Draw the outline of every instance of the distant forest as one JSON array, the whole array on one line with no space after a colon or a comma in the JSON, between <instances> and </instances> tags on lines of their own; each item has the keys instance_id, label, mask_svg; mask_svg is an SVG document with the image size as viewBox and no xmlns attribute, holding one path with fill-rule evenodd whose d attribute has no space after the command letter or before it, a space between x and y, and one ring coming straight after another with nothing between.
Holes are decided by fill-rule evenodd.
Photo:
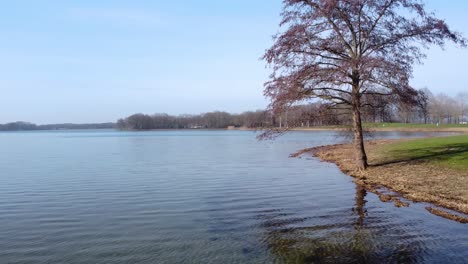
<instances>
[{"instance_id":1,"label":"distant forest","mask_svg":"<svg viewBox=\"0 0 468 264\"><path fill-rule=\"evenodd\" d=\"M116 128L122 130L180 129L198 129L202 128L223 129L230 127L261 128L284 127L304 127L342 125L349 125L350 108L340 107L322 102L314 102L314 103L290 106L281 113L273 113L267 110L248 111L238 114L217 111L194 115L181 115L155 114L151 115L143 114L136 114L120 119L115 123L85 124L61 124L41 125L25 122L16 122L0 125L0 131L39 130L91 129L109 129ZM434 95L427 89L421 89L413 100L403 101L390 97L367 97L362 99L363 103L362 114L363 121L368 123L395 122L402 123L455 124L468 122L468 93L460 93L455 98L442 94Z\"/></svg>"},{"instance_id":2,"label":"distant forest","mask_svg":"<svg viewBox=\"0 0 468 264\"><path fill-rule=\"evenodd\" d=\"M87 124L72 124L68 123L64 124L57 124L37 125L32 123L19 121L17 122L13 122L5 124L0 124L0 131L22 131L45 130L56 130L79 129L109 129L117 127L115 123L109 123Z\"/></svg>"},{"instance_id":3,"label":"distant forest","mask_svg":"<svg viewBox=\"0 0 468 264\"><path fill-rule=\"evenodd\" d=\"M219 129L230 127L261 128L284 127L306 127L340 125L350 125L350 109L345 107L322 102L314 102L314 103L290 106L281 113L275 113L265 110L250 111L238 114L217 111L196 115L180 115L176 116L165 114L156 114L150 115L138 113L118 120L116 125L118 129L125 130L176 129L214 128ZM362 98L362 118L364 122L371 123L391 122L400 123L451 124L466 123L468 110L468 97L467 93L461 93L455 97L450 97L444 94L433 95L428 89L420 89L414 99L403 101L391 96L369 96Z\"/></svg>"}]
</instances>

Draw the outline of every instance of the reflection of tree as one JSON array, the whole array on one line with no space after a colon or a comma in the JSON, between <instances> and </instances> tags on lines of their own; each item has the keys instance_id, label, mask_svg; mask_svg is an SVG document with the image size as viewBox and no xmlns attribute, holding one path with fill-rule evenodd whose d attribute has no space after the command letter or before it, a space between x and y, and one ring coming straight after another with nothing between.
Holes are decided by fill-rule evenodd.
<instances>
[{"instance_id":1,"label":"reflection of tree","mask_svg":"<svg viewBox=\"0 0 468 264\"><path fill-rule=\"evenodd\" d=\"M365 205L367 201L365 199L365 195L366 197L367 193L366 189L362 186L358 184L356 186L356 198L355 196L356 205L353 211L358 215L358 219L356 223L356 228L359 229L363 227L364 221L365 216L367 212L365 209Z\"/></svg>"},{"instance_id":2,"label":"reflection of tree","mask_svg":"<svg viewBox=\"0 0 468 264\"><path fill-rule=\"evenodd\" d=\"M405 231L396 224L388 226L377 225L373 226L365 221L367 214L365 207L366 202L365 197L367 193L363 186L356 185L356 202L351 214L347 211L343 211L337 222L337 217L321 217L331 223L320 225L315 224L304 226L308 219L302 218L294 218L290 215L280 212L276 212L269 214L264 214L259 217L263 220L263 226L266 231L263 241L278 263L390 263L409 263L421 261L421 254L423 247L420 241L415 241L405 235Z\"/></svg>"}]
</instances>

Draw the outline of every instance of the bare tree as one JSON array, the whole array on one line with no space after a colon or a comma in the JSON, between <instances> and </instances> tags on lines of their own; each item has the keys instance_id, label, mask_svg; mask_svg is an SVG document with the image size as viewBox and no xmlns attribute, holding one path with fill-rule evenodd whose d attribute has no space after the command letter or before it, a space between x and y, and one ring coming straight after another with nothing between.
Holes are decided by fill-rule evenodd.
<instances>
[{"instance_id":1,"label":"bare tree","mask_svg":"<svg viewBox=\"0 0 468 264\"><path fill-rule=\"evenodd\" d=\"M443 20L438 19L431 13L427 13L422 3L418 0L283 0L284 8L280 26L282 30L274 37L275 42L271 48L266 51L263 57L274 70L269 80L265 85L264 95L271 99L270 107L274 113L281 113L291 104L315 98L332 102L335 106L347 105L352 111L356 164L359 169L365 169L368 165L364 144L361 120L361 98L366 95L387 96L394 95L406 100L416 95L415 91L409 84L413 64L421 61L424 55L421 49L429 44L443 45L447 39L465 47L465 39L458 33L451 30Z\"/></svg>"},{"instance_id":2,"label":"bare tree","mask_svg":"<svg viewBox=\"0 0 468 264\"><path fill-rule=\"evenodd\" d=\"M417 104L419 111L420 115L423 119L424 120L424 124L428 124L429 112L429 105L430 99L432 96L432 94L428 88L423 88L418 91Z\"/></svg>"},{"instance_id":3,"label":"bare tree","mask_svg":"<svg viewBox=\"0 0 468 264\"><path fill-rule=\"evenodd\" d=\"M465 120L465 116L466 106L468 103L468 93L466 92L461 92L457 94L457 98L460 109L460 118L459 122L462 123L462 122L466 122Z\"/></svg>"}]
</instances>

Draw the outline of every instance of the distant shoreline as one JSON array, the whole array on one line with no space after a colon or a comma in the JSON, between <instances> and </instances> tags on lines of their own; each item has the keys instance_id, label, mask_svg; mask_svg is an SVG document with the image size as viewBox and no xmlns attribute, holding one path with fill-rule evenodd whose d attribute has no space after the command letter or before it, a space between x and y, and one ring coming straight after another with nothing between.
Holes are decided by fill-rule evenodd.
<instances>
[{"instance_id":1,"label":"distant shoreline","mask_svg":"<svg viewBox=\"0 0 468 264\"><path fill-rule=\"evenodd\" d=\"M95 128L92 127L88 128L66 128L34 129L24 129L0 130L0 132L17 132L40 131L60 131L83 130L109 130L133 132L156 131L205 131L209 130L214 131L265 131L269 129L265 128L252 128L240 127L218 128L172 128L150 129L120 129L113 127L99 127ZM373 132L445 132L468 133L468 126L464 127L447 127L442 126L440 127L367 127L366 130ZM329 126L331 127L323 126L318 127L307 127L285 128L284 132L293 131L307 132L322 131L346 131L349 129L345 127Z\"/></svg>"},{"instance_id":2,"label":"distant shoreline","mask_svg":"<svg viewBox=\"0 0 468 264\"><path fill-rule=\"evenodd\" d=\"M455 132L468 133L468 127L459 127L447 128L443 127L439 128L401 128L383 127L379 127L377 128L367 128L367 130L373 132L373 131L378 132ZM348 129L344 128L326 128L322 127L320 128L293 128L289 130L294 131L327 131L325 130L334 131L344 131Z\"/></svg>"},{"instance_id":3,"label":"distant shoreline","mask_svg":"<svg viewBox=\"0 0 468 264\"><path fill-rule=\"evenodd\" d=\"M430 128L426 127L416 128L394 127L377 127L367 128L368 131L373 132L449 132L468 133L468 126L466 127L438 127ZM295 128L284 129L286 131L301 131L305 132L309 131L313 132L314 131L347 131L349 128L341 127L299 127ZM267 129L255 128L232 128L227 130L237 130L254 131L258 130L259 131L263 131Z\"/></svg>"}]
</instances>

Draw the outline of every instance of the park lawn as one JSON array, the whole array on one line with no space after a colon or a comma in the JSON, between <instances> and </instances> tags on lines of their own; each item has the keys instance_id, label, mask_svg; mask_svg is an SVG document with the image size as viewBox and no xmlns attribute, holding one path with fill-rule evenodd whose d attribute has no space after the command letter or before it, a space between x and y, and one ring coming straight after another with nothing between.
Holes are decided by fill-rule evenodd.
<instances>
[{"instance_id":1,"label":"park lawn","mask_svg":"<svg viewBox=\"0 0 468 264\"><path fill-rule=\"evenodd\" d=\"M427 138L421 139L404 141L385 145L379 148L376 157L379 163L383 163L409 161L422 161L436 165L443 166L447 168L468 171L468 135L458 135L460 136L440 137Z\"/></svg>"}]
</instances>

